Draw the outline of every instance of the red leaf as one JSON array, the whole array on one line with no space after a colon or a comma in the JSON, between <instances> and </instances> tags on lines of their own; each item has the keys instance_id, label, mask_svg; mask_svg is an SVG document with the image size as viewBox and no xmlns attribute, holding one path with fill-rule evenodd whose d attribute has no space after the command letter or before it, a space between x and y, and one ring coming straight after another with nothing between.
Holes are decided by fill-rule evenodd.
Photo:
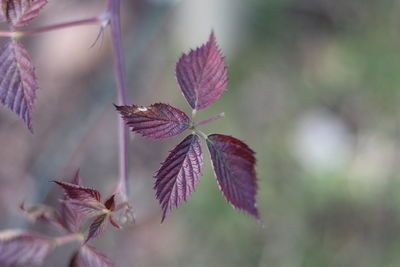
<instances>
[{"instance_id":1,"label":"red leaf","mask_svg":"<svg viewBox=\"0 0 400 267\"><path fill-rule=\"evenodd\" d=\"M85 187L78 185L70 183L58 181L54 181L54 182L62 187L65 191L67 195L70 199L74 199L82 201L95 201L99 202L101 201L101 197L100 193L96 190L91 188Z\"/></svg>"},{"instance_id":2,"label":"red leaf","mask_svg":"<svg viewBox=\"0 0 400 267\"><path fill-rule=\"evenodd\" d=\"M10 40L0 48L0 101L18 115L23 118L30 130L32 130L32 124L31 119L33 104L35 98L35 94L38 87L33 65L28 53L19 41L15 40Z\"/></svg>"},{"instance_id":3,"label":"red leaf","mask_svg":"<svg viewBox=\"0 0 400 267\"><path fill-rule=\"evenodd\" d=\"M254 154L256 153L243 142L233 137L219 134L213 134L208 136L207 143L210 152L214 170L220 189L227 200L234 208L244 210L258 218L260 217L257 209L256 202L257 181L255 168L256 160Z\"/></svg>"},{"instance_id":4,"label":"red leaf","mask_svg":"<svg viewBox=\"0 0 400 267\"><path fill-rule=\"evenodd\" d=\"M86 243L91 240L97 237L104 232L105 229L107 225L107 220L108 214L104 214L97 216L91 224L89 228L89 232L85 242Z\"/></svg>"},{"instance_id":5,"label":"red leaf","mask_svg":"<svg viewBox=\"0 0 400 267\"><path fill-rule=\"evenodd\" d=\"M213 32L212 32L207 43L203 45L195 50L191 50L189 54L183 54L176 65L176 74L177 80L184 95L192 108L198 110L203 109L215 102L223 93L227 85L228 81L227 68L225 65L225 60L219 49Z\"/></svg>"},{"instance_id":6,"label":"red leaf","mask_svg":"<svg viewBox=\"0 0 400 267\"><path fill-rule=\"evenodd\" d=\"M114 210L116 206L115 201L115 194L114 194L108 198L105 202L104 204L107 209L111 211L113 211Z\"/></svg>"},{"instance_id":7,"label":"red leaf","mask_svg":"<svg viewBox=\"0 0 400 267\"><path fill-rule=\"evenodd\" d=\"M158 103L147 107L143 107L134 105L130 106L116 106L116 108L120 113L128 126L130 126L133 132L137 132L147 137L157 138L168 138L180 134L190 126L190 119L183 111L166 104Z\"/></svg>"},{"instance_id":8,"label":"red leaf","mask_svg":"<svg viewBox=\"0 0 400 267\"><path fill-rule=\"evenodd\" d=\"M111 260L104 254L92 246L88 245L83 245L80 249L74 256L71 261L69 266L72 267L113 267L115 266Z\"/></svg>"},{"instance_id":9,"label":"red leaf","mask_svg":"<svg viewBox=\"0 0 400 267\"><path fill-rule=\"evenodd\" d=\"M34 233L19 231L14 231L10 230L0 232L0 266L11 266L30 265L28 266L37 265L41 265L44 260L49 254L53 247L52 239Z\"/></svg>"},{"instance_id":10,"label":"red leaf","mask_svg":"<svg viewBox=\"0 0 400 267\"><path fill-rule=\"evenodd\" d=\"M26 25L32 20L38 16L41 9L47 4L47 0L7 0L7 16L9 22L13 27L18 28L22 27Z\"/></svg>"},{"instance_id":11,"label":"red leaf","mask_svg":"<svg viewBox=\"0 0 400 267\"><path fill-rule=\"evenodd\" d=\"M159 201L163 210L162 221L164 220L166 215L170 210L179 206L193 191L199 180L200 175L203 162L203 158L200 141L198 135L189 135L171 151L166 160L162 163L162 167L158 171L155 176L156 180L154 187L156 191L156 197Z\"/></svg>"}]
</instances>

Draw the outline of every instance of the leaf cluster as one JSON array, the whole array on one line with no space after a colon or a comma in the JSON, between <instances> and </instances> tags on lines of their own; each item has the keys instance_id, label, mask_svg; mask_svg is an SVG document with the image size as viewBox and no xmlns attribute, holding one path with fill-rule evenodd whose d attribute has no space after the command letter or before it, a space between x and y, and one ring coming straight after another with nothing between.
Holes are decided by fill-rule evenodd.
<instances>
[{"instance_id":1,"label":"leaf cluster","mask_svg":"<svg viewBox=\"0 0 400 267\"><path fill-rule=\"evenodd\" d=\"M243 142L231 136L220 134L205 135L197 127L214 119L212 119L197 123L182 111L175 107L161 103L146 106L115 106L132 131L147 137L158 139L171 137L180 134L186 130L190 130L193 132L171 150L165 161L161 164L161 168L156 172L154 188L162 209L162 222L170 210L177 207L188 198L190 194L194 191L202 173L203 161L203 156L200 138L205 139L210 154L215 175L220 190L226 199L234 208L243 210L259 218L256 202L257 181L255 167L256 161L254 151ZM219 49L213 31L207 42L198 48L182 55L176 65L176 77L180 88L184 96L193 110L192 114L213 104L224 92L228 83L228 70L225 64L225 59Z\"/></svg>"}]
</instances>

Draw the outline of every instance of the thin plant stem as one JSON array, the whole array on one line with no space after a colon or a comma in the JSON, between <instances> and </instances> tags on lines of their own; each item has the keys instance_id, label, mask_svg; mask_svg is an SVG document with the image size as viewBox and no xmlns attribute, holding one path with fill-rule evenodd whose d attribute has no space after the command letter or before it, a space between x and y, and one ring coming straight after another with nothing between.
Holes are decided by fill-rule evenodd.
<instances>
[{"instance_id":1,"label":"thin plant stem","mask_svg":"<svg viewBox=\"0 0 400 267\"><path fill-rule=\"evenodd\" d=\"M120 0L108 0L108 11L110 14L110 22L112 42L113 46L114 66L116 75L117 93L117 105L127 105L127 90L125 66L122 49L122 41L120 17ZM122 118L119 115L118 119L119 137L119 182L116 191L120 191L126 200L128 197L128 157L128 130Z\"/></svg>"},{"instance_id":2,"label":"thin plant stem","mask_svg":"<svg viewBox=\"0 0 400 267\"><path fill-rule=\"evenodd\" d=\"M97 16L80 20L73 21L69 22L50 25L45 26L37 28L32 30L24 31L0 31L0 37L18 37L27 36L50 31L68 28L76 26L79 26L87 24L95 24L101 22L106 22L108 19L108 13L104 13L104 14Z\"/></svg>"},{"instance_id":3,"label":"thin plant stem","mask_svg":"<svg viewBox=\"0 0 400 267\"><path fill-rule=\"evenodd\" d=\"M222 112L207 119L199 122L195 124L195 127L207 124L211 122L219 119L224 117L226 113Z\"/></svg>"}]
</instances>

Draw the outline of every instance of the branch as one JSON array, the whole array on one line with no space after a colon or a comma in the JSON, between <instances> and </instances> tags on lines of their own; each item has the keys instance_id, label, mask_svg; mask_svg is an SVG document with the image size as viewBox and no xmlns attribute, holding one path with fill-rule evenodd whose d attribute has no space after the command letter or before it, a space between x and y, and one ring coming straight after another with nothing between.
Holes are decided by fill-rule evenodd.
<instances>
[{"instance_id":1,"label":"branch","mask_svg":"<svg viewBox=\"0 0 400 267\"><path fill-rule=\"evenodd\" d=\"M116 75L117 91L117 105L127 105L127 89L125 67L124 59L123 59L121 30L120 19L120 0L108 0L108 11L110 14L110 24L114 58L114 66ZM128 159L127 155L128 143L128 130L122 118L118 115L119 133L119 182L116 191L120 191L126 200L128 197Z\"/></svg>"},{"instance_id":2,"label":"branch","mask_svg":"<svg viewBox=\"0 0 400 267\"><path fill-rule=\"evenodd\" d=\"M4 31L0 31L0 37L12 37L19 38L17 37L27 36L50 31L61 29L88 24L96 24L100 22L103 24L107 24L107 23L109 19L109 15L106 11L106 13L93 17L85 19L62 23L51 25L40 27L32 30L24 31L10 31L12 32Z\"/></svg>"}]
</instances>

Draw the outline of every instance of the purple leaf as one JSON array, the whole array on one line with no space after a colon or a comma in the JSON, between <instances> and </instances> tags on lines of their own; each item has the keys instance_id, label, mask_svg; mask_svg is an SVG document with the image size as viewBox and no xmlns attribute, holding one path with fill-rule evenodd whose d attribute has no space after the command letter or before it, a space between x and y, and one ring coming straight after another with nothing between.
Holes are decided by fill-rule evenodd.
<instances>
[{"instance_id":1,"label":"purple leaf","mask_svg":"<svg viewBox=\"0 0 400 267\"><path fill-rule=\"evenodd\" d=\"M189 54L183 54L176 65L176 74L177 80L184 95L192 108L198 110L203 109L215 102L223 93L227 85L228 81L227 68L225 65L225 60L219 50L213 31L210 35L208 42L195 50L191 50Z\"/></svg>"},{"instance_id":2,"label":"purple leaf","mask_svg":"<svg viewBox=\"0 0 400 267\"><path fill-rule=\"evenodd\" d=\"M26 25L32 20L38 16L41 9L47 4L47 0L7 0L7 15L9 23L14 27L18 28L22 27Z\"/></svg>"},{"instance_id":3,"label":"purple leaf","mask_svg":"<svg viewBox=\"0 0 400 267\"><path fill-rule=\"evenodd\" d=\"M257 181L255 168L256 160L254 154L256 153L243 142L233 137L219 134L213 134L208 136L207 143L210 152L214 170L220 189L227 200L234 208L244 210L258 218L259 218L256 202Z\"/></svg>"},{"instance_id":4,"label":"purple leaf","mask_svg":"<svg viewBox=\"0 0 400 267\"><path fill-rule=\"evenodd\" d=\"M117 221L116 221L112 215L110 215L109 218L110 223L116 228L118 229L122 229L122 225L121 227Z\"/></svg>"},{"instance_id":5,"label":"purple leaf","mask_svg":"<svg viewBox=\"0 0 400 267\"><path fill-rule=\"evenodd\" d=\"M82 214L77 212L71 204L68 204L65 200L69 199L67 194L65 193L64 200L65 201L61 201L61 215L63 220L63 224L68 231L72 233L75 233L79 231L81 222L83 218ZM72 184L79 185L81 185L81 180L80 175L78 170L75 175L72 181Z\"/></svg>"},{"instance_id":6,"label":"purple leaf","mask_svg":"<svg viewBox=\"0 0 400 267\"><path fill-rule=\"evenodd\" d=\"M78 213L72 206L72 205L65 201L61 201L61 215L63 219L63 223L65 227L69 232L74 233L78 232L80 229L80 225L83 218L82 213Z\"/></svg>"},{"instance_id":7,"label":"purple leaf","mask_svg":"<svg viewBox=\"0 0 400 267\"><path fill-rule=\"evenodd\" d=\"M74 255L70 263L69 267L113 267L115 266L111 260L104 254L92 246L86 244L86 245L82 246L78 252Z\"/></svg>"},{"instance_id":8,"label":"purple leaf","mask_svg":"<svg viewBox=\"0 0 400 267\"><path fill-rule=\"evenodd\" d=\"M28 53L19 41L15 40L10 40L0 48L0 102L5 105L21 117L22 117L27 124L28 128L32 131L32 121L31 123L32 110L36 91L38 87L33 65Z\"/></svg>"},{"instance_id":9,"label":"purple leaf","mask_svg":"<svg viewBox=\"0 0 400 267\"><path fill-rule=\"evenodd\" d=\"M52 239L36 234L28 232L7 230L0 232L0 266L14 266L27 265L31 266L33 265L37 266L42 264L44 260L51 251L53 247Z\"/></svg>"},{"instance_id":10,"label":"purple leaf","mask_svg":"<svg viewBox=\"0 0 400 267\"><path fill-rule=\"evenodd\" d=\"M101 201L101 197L100 193L96 190L92 188L84 187L83 186L65 182L58 181L54 181L54 182L62 187L65 191L68 197L68 198L83 201L90 201L99 202Z\"/></svg>"},{"instance_id":11,"label":"purple leaf","mask_svg":"<svg viewBox=\"0 0 400 267\"><path fill-rule=\"evenodd\" d=\"M69 199L62 201L65 202L67 206L75 212L87 217L91 217L100 215L105 213L106 207L101 202L95 201L82 201L74 199Z\"/></svg>"},{"instance_id":12,"label":"purple leaf","mask_svg":"<svg viewBox=\"0 0 400 267\"><path fill-rule=\"evenodd\" d=\"M97 216L91 224L89 228L88 236L87 237L85 241L85 243L97 237L104 232L105 229L107 225L107 220L106 220L109 215L107 214L104 214Z\"/></svg>"},{"instance_id":13,"label":"purple leaf","mask_svg":"<svg viewBox=\"0 0 400 267\"><path fill-rule=\"evenodd\" d=\"M120 113L128 126L131 127L133 132L137 132L147 137L156 138L168 138L180 134L190 126L190 119L183 111L166 104L158 103L147 107L138 106L134 105L130 106L116 106L116 108Z\"/></svg>"},{"instance_id":14,"label":"purple leaf","mask_svg":"<svg viewBox=\"0 0 400 267\"><path fill-rule=\"evenodd\" d=\"M189 135L171 151L166 160L162 163L162 167L158 171L155 176L156 180L154 187L156 191L156 197L159 201L163 210L162 221L164 220L166 215L170 210L179 206L193 192L201 174L201 170L203 162L203 158L200 141L198 135Z\"/></svg>"},{"instance_id":15,"label":"purple leaf","mask_svg":"<svg viewBox=\"0 0 400 267\"><path fill-rule=\"evenodd\" d=\"M115 194L114 194L108 198L105 202L104 204L107 209L111 211L115 210L116 205L115 202Z\"/></svg>"},{"instance_id":16,"label":"purple leaf","mask_svg":"<svg viewBox=\"0 0 400 267\"><path fill-rule=\"evenodd\" d=\"M2 22L6 21L6 16L7 12L6 10L7 4L7 0L0 0L0 22Z\"/></svg>"}]
</instances>

